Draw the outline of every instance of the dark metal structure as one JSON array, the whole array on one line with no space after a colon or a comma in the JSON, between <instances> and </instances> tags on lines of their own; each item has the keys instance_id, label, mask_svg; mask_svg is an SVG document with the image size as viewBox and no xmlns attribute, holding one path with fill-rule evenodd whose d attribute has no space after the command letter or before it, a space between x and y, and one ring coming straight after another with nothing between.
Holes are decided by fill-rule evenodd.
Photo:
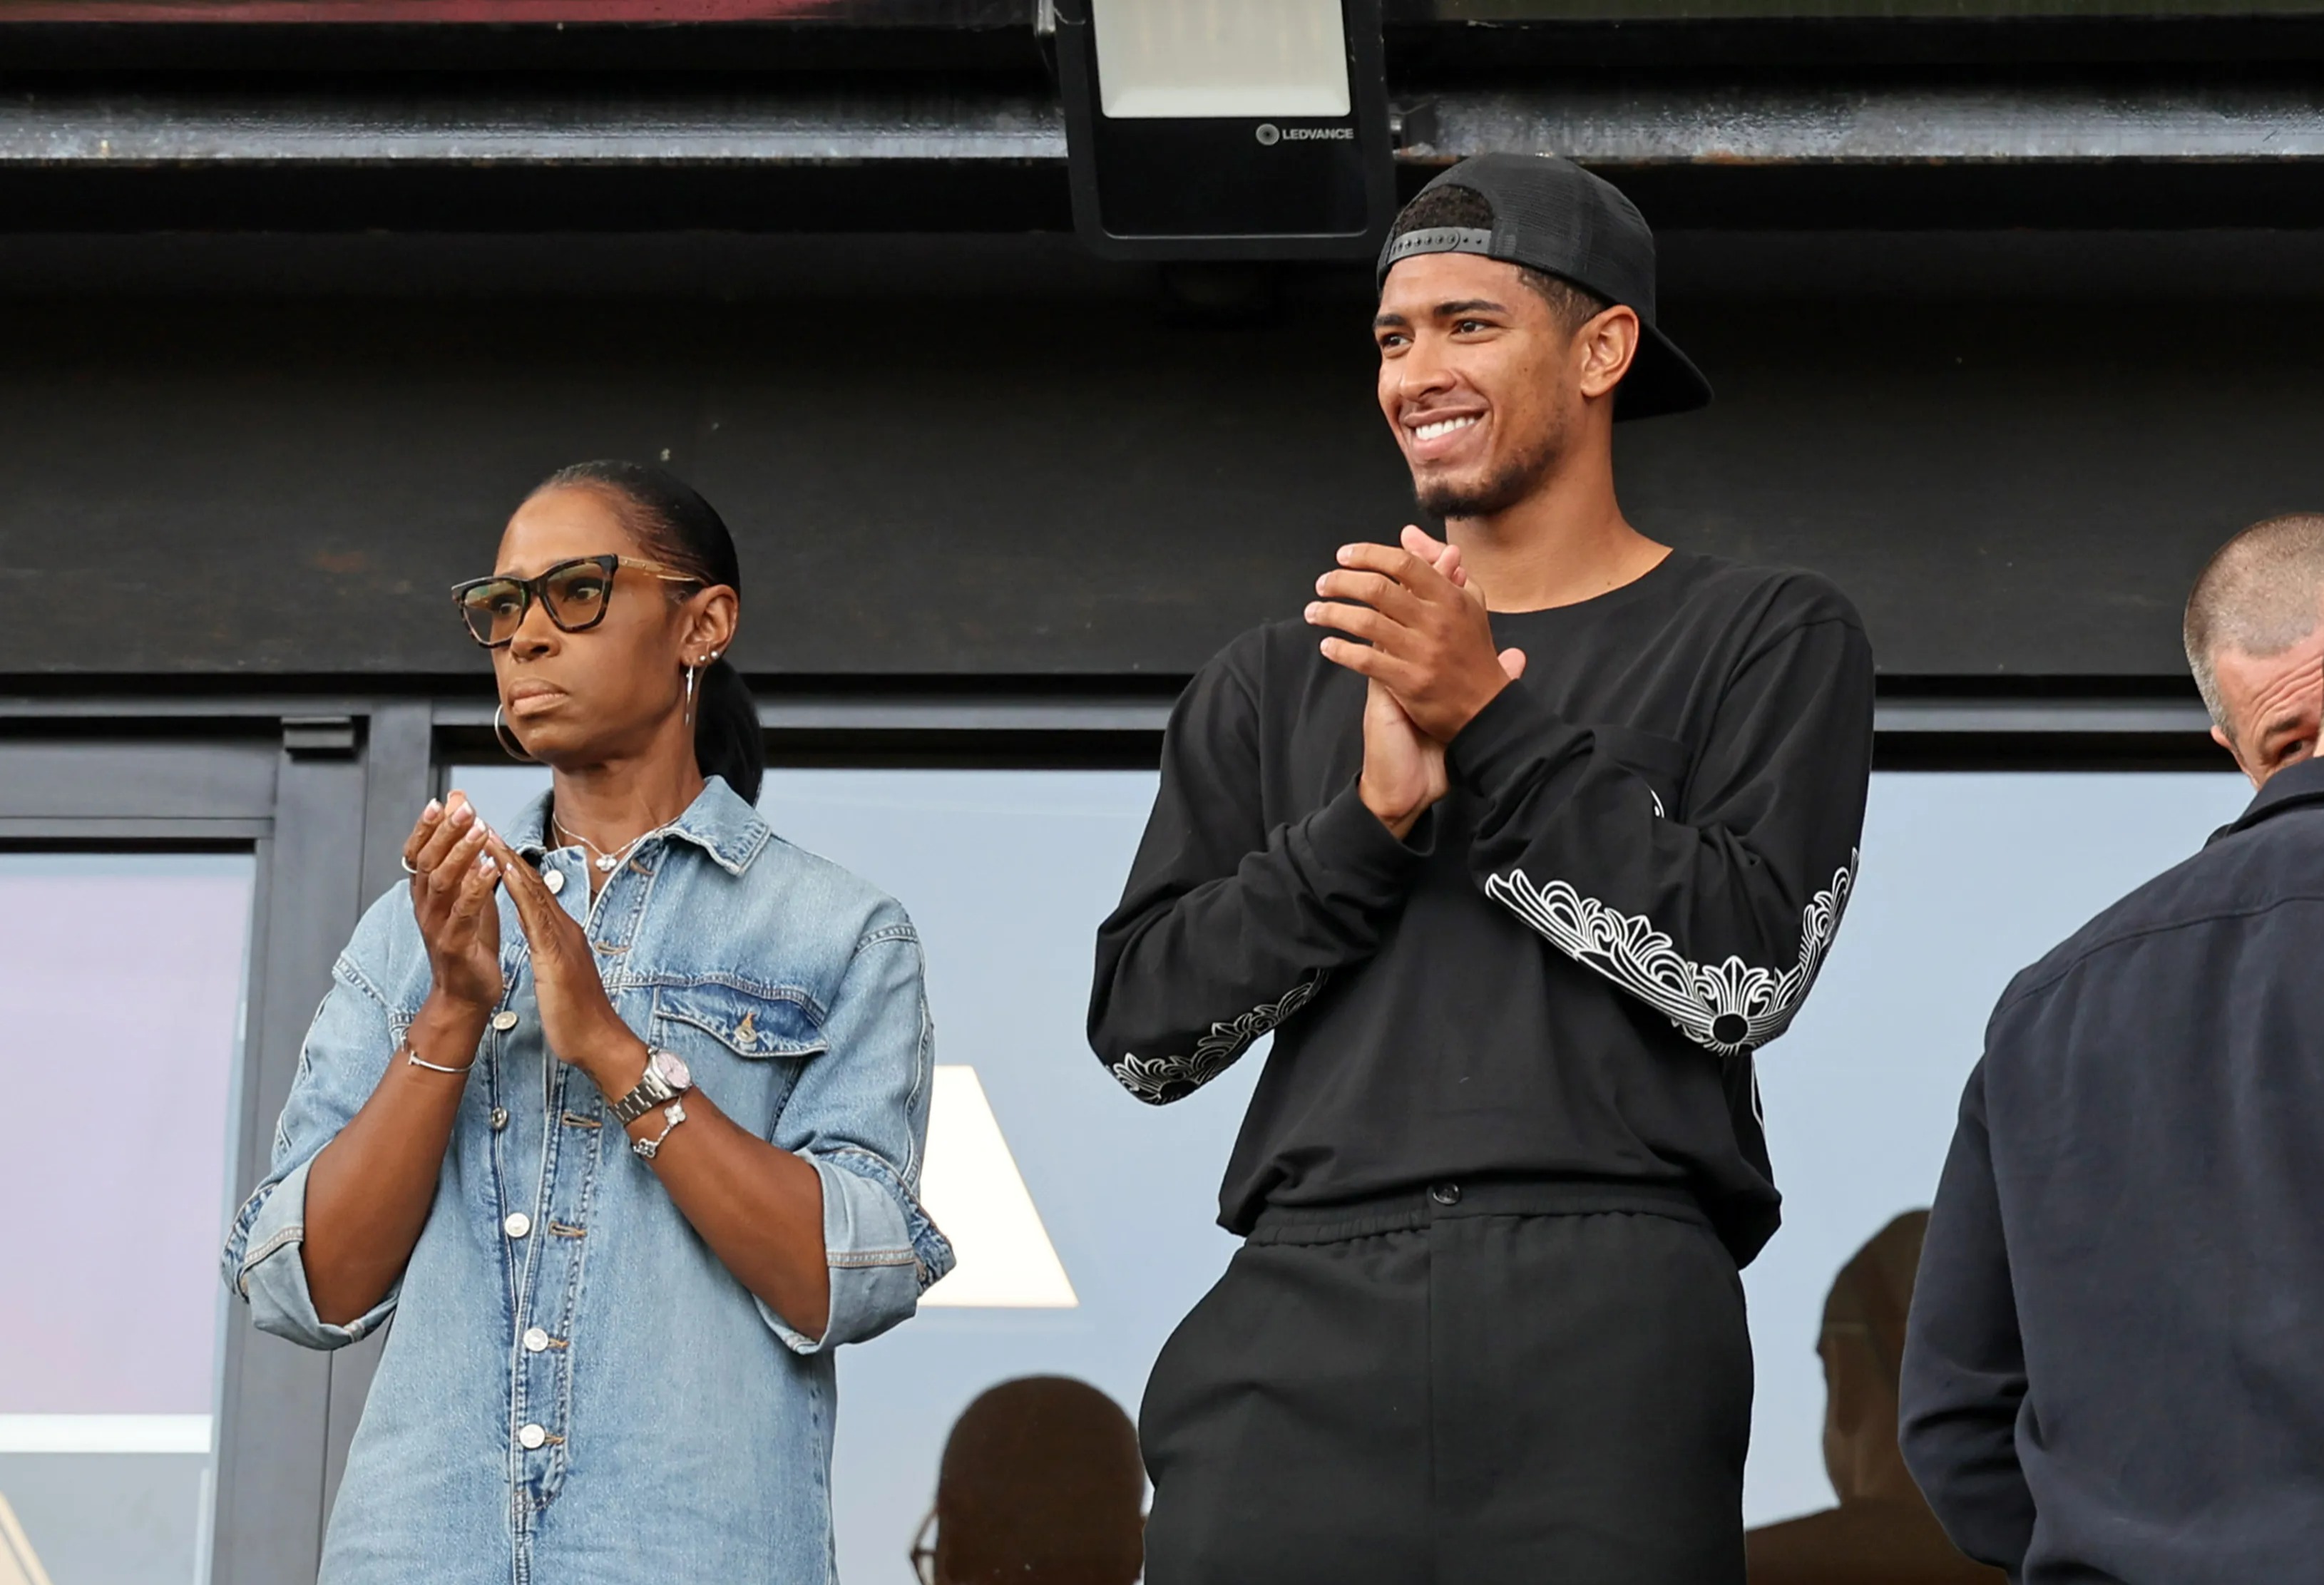
<instances>
[{"instance_id":1,"label":"dark metal structure","mask_svg":"<svg viewBox=\"0 0 2324 1585\"><path fill-rule=\"evenodd\" d=\"M876 0L678 5L381 4L339 5L0 0L0 842L250 845L261 855L260 942L239 1172L254 1176L330 952L393 872L394 843L444 762L484 751L488 678L444 591L488 564L500 520L536 478L589 455L667 459L736 525L751 581L737 659L760 690L779 758L924 762L1146 763L1179 683L1235 631L1294 611L1339 542L1394 533L1411 505L1372 397L1367 265L1105 263L1073 240L1063 128L1038 0ZM1529 147L1573 153L1629 189L1664 239L1663 316L1720 389L1717 408L1626 432L1620 466L1633 518L1679 545L1823 569L1866 611L1882 664L1881 753L1890 764L2217 764L2175 644L2182 592L2212 545L2254 517L2323 502L2324 9L2027 0L1388 0L1385 54L1403 190L1469 152ZM215 1580L240 1585L310 1578L330 1483L369 1370L360 1351L327 1360L235 1328L228 1349Z\"/></svg>"}]
</instances>

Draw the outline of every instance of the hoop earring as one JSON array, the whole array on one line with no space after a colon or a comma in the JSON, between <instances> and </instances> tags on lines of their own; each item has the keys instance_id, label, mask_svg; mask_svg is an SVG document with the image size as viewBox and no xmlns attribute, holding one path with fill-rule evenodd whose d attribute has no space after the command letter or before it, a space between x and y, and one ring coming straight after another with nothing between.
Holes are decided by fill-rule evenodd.
<instances>
[{"instance_id":1,"label":"hoop earring","mask_svg":"<svg viewBox=\"0 0 2324 1585\"><path fill-rule=\"evenodd\" d=\"M504 706L496 704L493 726L496 742L510 758L521 763L536 764L540 762L524 750L521 742L505 723L503 717Z\"/></svg>"},{"instance_id":2,"label":"hoop earring","mask_svg":"<svg viewBox=\"0 0 2324 1585\"><path fill-rule=\"evenodd\" d=\"M697 666L690 664L685 668L685 722L689 728L695 723Z\"/></svg>"}]
</instances>

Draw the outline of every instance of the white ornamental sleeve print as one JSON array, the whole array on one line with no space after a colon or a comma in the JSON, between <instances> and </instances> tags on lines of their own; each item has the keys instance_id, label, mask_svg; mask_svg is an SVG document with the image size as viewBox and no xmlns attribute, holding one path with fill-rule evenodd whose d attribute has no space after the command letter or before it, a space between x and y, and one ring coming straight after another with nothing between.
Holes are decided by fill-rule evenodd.
<instances>
[{"instance_id":1,"label":"white ornamental sleeve print","mask_svg":"<svg viewBox=\"0 0 2324 1585\"><path fill-rule=\"evenodd\" d=\"M1470 858L1477 885L1557 949L1661 1014L1692 1040L1725 1057L1753 1051L1781 1035L1801 1006L1835 936L1856 879L1870 751L1872 696L1868 645L1851 615L1800 622L1751 651L1721 690L1709 742L1689 770L1682 806L1671 810L1588 724L1563 722L1518 683L1503 691L1453 742L1454 770L1485 800Z\"/></svg>"},{"instance_id":2,"label":"white ornamental sleeve print","mask_svg":"<svg viewBox=\"0 0 2324 1585\"><path fill-rule=\"evenodd\" d=\"M1783 1033L1806 996L1838 928L1853 881L1858 854L1851 851L1849 861L1801 911L1799 959L1783 970L1748 963L1733 954L1716 964L1692 962L1645 915L1628 915L1557 879L1537 888L1521 869L1487 877L1486 890L1567 955L1599 972L1661 1013L1692 1040L1726 1056L1757 1048Z\"/></svg>"},{"instance_id":3,"label":"white ornamental sleeve print","mask_svg":"<svg viewBox=\"0 0 2324 1585\"><path fill-rule=\"evenodd\" d=\"M1237 642L1212 662L1182 696L1166 733L1159 793L1119 908L1101 927L1088 1030L1093 1049L1130 1095L1154 1105L1177 1101L1215 1078L1257 1041L1321 996L1333 971L1372 956L1420 862L1360 802L1352 781L1314 813L1269 829L1259 814L1258 714L1247 643Z\"/></svg>"},{"instance_id":4,"label":"white ornamental sleeve print","mask_svg":"<svg viewBox=\"0 0 2324 1585\"><path fill-rule=\"evenodd\" d=\"M1181 1098L1213 1080L1256 1042L1314 999L1330 978L1327 971L1297 986L1278 1000L1231 1019L1213 1024L1185 1055L1146 1056L1126 1052L1110 1069L1125 1089L1140 1100L1158 1106Z\"/></svg>"}]
</instances>

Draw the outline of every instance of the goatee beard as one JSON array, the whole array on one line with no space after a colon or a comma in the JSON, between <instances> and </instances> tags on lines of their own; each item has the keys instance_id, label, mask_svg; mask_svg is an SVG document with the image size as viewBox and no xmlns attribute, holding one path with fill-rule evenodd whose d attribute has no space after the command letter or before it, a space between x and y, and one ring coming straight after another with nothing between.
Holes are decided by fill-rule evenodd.
<instances>
[{"instance_id":1,"label":"goatee beard","mask_svg":"<svg viewBox=\"0 0 2324 1585\"><path fill-rule=\"evenodd\" d=\"M1531 495L1552 469L1557 449L1554 444L1545 444L1533 453L1515 458L1497 473L1475 482L1447 480L1416 482L1416 501L1421 511L1439 519L1474 519L1493 516L1514 508Z\"/></svg>"}]
</instances>

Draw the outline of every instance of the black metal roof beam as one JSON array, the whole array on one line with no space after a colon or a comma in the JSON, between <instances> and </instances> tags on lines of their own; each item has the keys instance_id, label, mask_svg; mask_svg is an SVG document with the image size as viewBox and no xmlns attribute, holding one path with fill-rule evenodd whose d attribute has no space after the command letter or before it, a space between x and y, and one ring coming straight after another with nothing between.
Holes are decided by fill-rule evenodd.
<instances>
[{"instance_id":1,"label":"black metal roof beam","mask_svg":"<svg viewBox=\"0 0 2324 1585\"><path fill-rule=\"evenodd\" d=\"M307 5L304 19L289 19L298 5L210 6L177 0L0 0L0 61L14 72L110 70L269 74L439 72L691 71L860 69L970 71L1043 69L1037 32L1044 0L795 0L781 5L727 0L632 5L501 4L493 0L373 0Z\"/></svg>"},{"instance_id":2,"label":"black metal roof beam","mask_svg":"<svg viewBox=\"0 0 2324 1585\"><path fill-rule=\"evenodd\" d=\"M0 0L0 67L11 73L163 72L184 76L441 73L448 75L857 70L1042 77L1049 69L1042 26L1046 0L684 0L563 6L486 0L316 0L316 4L215 5L200 0ZM2262 66L2324 60L2324 4L2312 0L1384 0L1390 80L1493 81L1516 74L1625 66L1723 68L1963 64L2006 69L2042 64L2236 62Z\"/></svg>"},{"instance_id":3,"label":"black metal roof beam","mask_svg":"<svg viewBox=\"0 0 2324 1585\"><path fill-rule=\"evenodd\" d=\"M1053 98L1017 93L853 82L828 87L558 88L517 78L482 94L468 84L414 84L383 92L353 83L277 92L182 88L145 90L19 88L0 99L0 168L165 166L252 167L751 166L888 161L1065 161L1063 118Z\"/></svg>"},{"instance_id":4,"label":"black metal roof beam","mask_svg":"<svg viewBox=\"0 0 2324 1585\"><path fill-rule=\"evenodd\" d=\"M1068 230L1063 129L1053 97L1010 83L852 77L827 78L355 79L281 87L69 83L0 89L0 231L967 231ZM1451 161L1487 149L1553 150L1618 175L1659 226L1820 228L2314 226L2324 224L2324 88L2298 78L2135 79L2088 73L2018 74L2008 85L1867 72L1847 81L1598 75L1399 94L1407 190Z\"/></svg>"},{"instance_id":5,"label":"black metal roof beam","mask_svg":"<svg viewBox=\"0 0 2324 1585\"><path fill-rule=\"evenodd\" d=\"M2284 163L2324 159L2324 91L2312 81L2112 84L2102 81L1665 83L1595 78L1513 89L1455 89L1416 100L1406 106L1404 160L1442 165L1489 149L1550 149L1592 165L1629 168L1667 165L1901 165L1932 163L2087 164L2126 161Z\"/></svg>"},{"instance_id":6,"label":"black metal roof beam","mask_svg":"<svg viewBox=\"0 0 2324 1585\"><path fill-rule=\"evenodd\" d=\"M505 84L491 94L414 85L392 91L58 91L20 88L0 98L0 168L248 167L722 167L905 161L1063 161L1065 134L1055 99L1030 94L854 83L826 88L594 88L586 92ZM1602 166L2247 161L2274 164L2324 159L2324 88L2311 81L2218 83L1665 83L1593 79L1508 89L1462 89L1404 97L1404 161L1430 166L1491 149L1541 149Z\"/></svg>"}]
</instances>

